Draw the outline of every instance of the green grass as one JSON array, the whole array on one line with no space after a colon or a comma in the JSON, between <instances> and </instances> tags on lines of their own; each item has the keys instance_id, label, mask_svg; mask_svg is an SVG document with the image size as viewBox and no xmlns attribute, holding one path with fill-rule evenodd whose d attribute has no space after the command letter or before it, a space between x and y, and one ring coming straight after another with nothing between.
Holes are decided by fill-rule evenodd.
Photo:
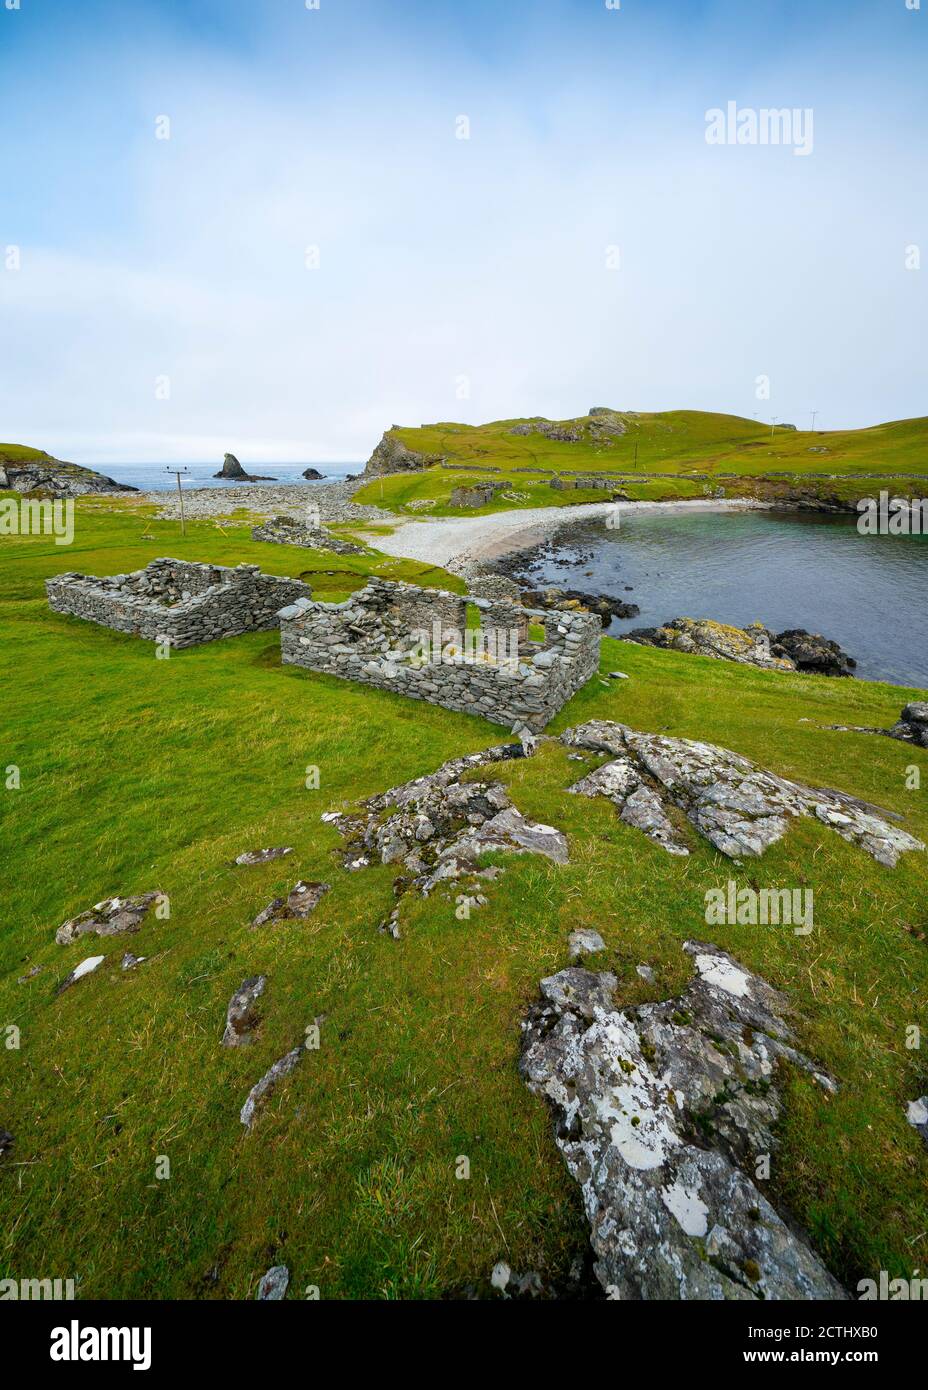
<instances>
[{"instance_id":1,"label":"green grass","mask_svg":"<svg viewBox=\"0 0 928 1390\"><path fill-rule=\"evenodd\" d=\"M102 499L79 504L75 546L57 548L42 538L0 541L2 765L20 767L22 788L1 792L5 909L0 944L0 1030L17 1025L22 1046L0 1051L0 1122L17 1140L0 1167L0 1277L79 1277L82 1297L251 1298L259 1275L276 1262L291 1267L293 1297L315 1284L323 1297L425 1297L487 1288L496 1259L558 1277L587 1242L578 1199L551 1139L546 1111L517 1078L519 1022L541 976L565 965L568 931L595 925L608 945L597 965L616 970L622 1003L665 997L686 982L682 940L711 934L702 919L705 888L726 883L815 887L815 932L806 939L775 927L729 927L714 939L790 995L801 1047L839 1078L835 1100L795 1077L772 1177L773 1195L802 1221L836 1272L850 1282L884 1268L899 1276L928 1267L926 1154L903 1114L905 1102L928 1089L926 1053L905 1049L906 1027L927 1028L926 857L910 854L891 872L819 826L801 822L763 860L737 868L695 837L689 860L672 858L620 822L610 805L565 794L579 770L558 744L497 770L521 810L567 831L571 864L512 857L485 908L458 922L452 896L405 901L402 942L376 932L394 901L390 865L350 874L340 868L338 835L318 816L507 736L483 721L281 665L275 633L251 634L155 660L153 645L49 612L41 579L62 569L117 573L164 554L228 563L257 559L269 573L307 573L320 594L343 596L372 572L460 588L447 574L383 557L328 557L250 542L247 529L155 522L138 509ZM554 731L592 716L719 742L787 775L853 792L898 811L912 832L928 838L926 792L906 790L906 767L928 768L924 753L888 740L824 731L826 723L889 724L911 692L888 686L769 673L605 640L602 668L628 671L628 682L591 682L556 719ZM170 894L171 919L148 922L137 936L57 947L54 928L104 896L154 888ZM237 1114L251 1084L323 1013L322 1044L277 1091L249 1136ZM251 1049L220 1048L227 999L247 975L268 974L261 1031ZM325 878L333 887L308 923L249 931L255 912L300 877ZM249 870L229 866L240 850L285 843L296 849L288 859ZM85 954L107 955L98 972L56 999L53 988ZM125 948L150 958L133 972L118 969ZM471 1179L454 1178L460 1154L471 1158ZM646 960L657 970L651 987L634 972ZM306 790L307 766L320 767L321 788ZM155 1178L158 1155L170 1158L171 1179ZM15 982L34 963L44 970L24 985Z\"/></svg>"},{"instance_id":2,"label":"green grass","mask_svg":"<svg viewBox=\"0 0 928 1390\"><path fill-rule=\"evenodd\" d=\"M372 479L357 495L357 500L403 511L412 501L434 501L425 515L459 514L448 504L453 488L487 479L505 481L508 488L528 494L522 501L496 500L476 514L521 507L562 506L605 499L606 492L587 490L564 492L549 488L547 478L519 472L524 467L566 472L603 471L623 478L623 488L632 500L665 500L719 495L774 498L801 486L810 494L850 502L888 486L894 495L921 496L923 489L911 481L928 475L928 417L897 421L853 431L792 431L736 416L691 410L627 415L627 433L605 444L591 437L589 416L562 423L580 426L583 437L575 442L551 441L540 435L512 435L511 430L520 420L497 421L479 427L450 423L396 429L389 432L412 450L442 457L449 463L474 466L474 470L441 467Z\"/></svg>"}]
</instances>

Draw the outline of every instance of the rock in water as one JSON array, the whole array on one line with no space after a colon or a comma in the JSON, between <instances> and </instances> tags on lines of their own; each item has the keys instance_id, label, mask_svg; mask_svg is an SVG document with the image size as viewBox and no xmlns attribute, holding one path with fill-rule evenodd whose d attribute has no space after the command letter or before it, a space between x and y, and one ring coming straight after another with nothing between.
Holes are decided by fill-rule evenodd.
<instances>
[{"instance_id":1,"label":"rock in water","mask_svg":"<svg viewBox=\"0 0 928 1390\"><path fill-rule=\"evenodd\" d=\"M254 481L277 481L267 475L253 475L246 473L236 456L230 453L225 453L222 469L213 477L253 482Z\"/></svg>"},{"instance_id":2,"label":"rock in water","mask_svg":"<svg viewBox=\"0 0 928 1390\"><path fill-rule=\"evenodd\" d=\"M318 470L313 467L309 467L302 472L303 478L315 481L320 481L324 479L325 475L321 474Z\"/></svg>"},{"instance_id":3,"label":"rock in water","mask_svg":"<svg viewBox=\"0 0 928 1390\"><path fill-rule=\"evenodd\" d=\"M791 1046L784 997L717 947L689 941L683 948L694 960L696 975L680 998L623 1009L613 1006L616 977L572 967L541 982L541 997L524 1022L520 1070L530 1088L554 1109L556 1142L572 1175L581 1185L598 1280L611 1296L626 1299L835 1299L847 1296L806 1242L785 1224L751 1177L757 1155L774 1153L782 1100L778 1061L810 1071L827 1094L835 1084Z\"/></svg>"},{"instance_id":4,"label":"rock in water","mask_svg":"<svg viewBox=\"0 0 928 1390\"><path fill-rule=\"evenodd\" d=\"M594 721L567 730L560 738L566 745L614 755L614 760L600 766L569 788L575 794L607 797L618 807L622 821L637 828L670 853L681 855L689 853L684 834L667 812L674 807L682 811L698 832L729 858L758 857L785 834L791 818L806 816L817 819L888 867L894 867L901 852L925 850L923 843L883 819L879 809L833 789L811 788L763 770L742 756L711 744L638 732L612 721Z\"/></svg>"},{"instance_id":5,"label":"rock in water","mask_svg":"<svg viewBox=\"0 0 928 1390\"><path fill-rule=\"evenodd\" d=\"M318 882L306 882L301 880L297 882L286 899L276 898L261 911L252 923L252 927L260 927L271 921L305 919L315 909L322 898L331 889L329 884Z\"/></svg>"},{"instance_id":6,"label":"rock in water","mask_svg":"<svg viewBox=\"0 0 928 1390\"><path fill-rule=\"evenodd\" d=\"M55 939L58 944L69 945L87 933L103 936L137 932L147 914L159 899L167 900L160 891L153 891L136 897L123 898L115 897L104 900L75 918L65 922L57 929Z\"/></svg>"},{"instance_id":7,"label":"rock in water","mask_svg":"<svg viewBox=\"0 0 928 1390\"><path fill-rule=\"evenodd\" d=\"M279 1081L290 1074L305 1056L305 1047L299 1046L280 1058L251 1089L240 1112L240 1122L249 1130L254 1121L257 1108L273 1090Z\"/></svg>"},{"instance_id":8,"label":"rock in water","mask_svg":"<svg viewBox=\"0 0 928 1390\"><path fill-rule=\"evenodd\" d=\"M288 1267L282 1265L273 1267L267 1271L260 1281L256 1297L258 1301L279 1301L284 1299L289 1285L290 1276Z\"/></svg>"},{"instance_id":9,"label":"rock in water","mask_svg":"<svg viewBox=\"0 0 928 1390\"><path fill-rule=\"evenodd\" d=\"M265 989L266 976L247 978L232 997L228 1006L225 1029L221 1042L223 1046L232 1047L250 1044L252 1040L252 1033L258 1022L256 1002Z\"/></svg>"}]
</instances>

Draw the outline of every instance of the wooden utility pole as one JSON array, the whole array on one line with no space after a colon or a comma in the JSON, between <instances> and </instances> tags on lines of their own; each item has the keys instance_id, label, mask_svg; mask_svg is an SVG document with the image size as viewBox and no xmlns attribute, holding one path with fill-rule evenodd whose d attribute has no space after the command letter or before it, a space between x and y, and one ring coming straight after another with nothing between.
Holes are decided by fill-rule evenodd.
<instances>
[{"instance_id":1,"label":"wooden utility pole","mask_svg":"<svg viewBox=\"0 0 928 1390\"><path fill-rule=\"evenodd\" d=\"M185 517L183 495L181 484L181 474L187 474L189 470L185 467L180 469L175 469L167 466L166 471L174 473L176 477L180 508L181 528L183 537L186 535Z\"/></svg>"}]
</instances>

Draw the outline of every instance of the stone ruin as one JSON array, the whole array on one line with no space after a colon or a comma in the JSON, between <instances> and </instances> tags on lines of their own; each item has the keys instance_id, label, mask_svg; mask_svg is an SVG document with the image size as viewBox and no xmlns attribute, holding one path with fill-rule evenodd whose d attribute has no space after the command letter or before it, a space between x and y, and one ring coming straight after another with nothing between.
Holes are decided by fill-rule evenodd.
<instances>
[{"instance_id":1,"label":"stone ruin","mask_svg":"<svg viewBox=\"0 0 928 1390\"><path fill-rule=\"evenodd\" d=\"M454 489L449 500L449 505L456 507L477 509L493 502L496 494L504 489L506 484L502 482L482 482L469 485L463 485Z\"/></svg>"},{"instance_id":2,"label":"stone ruin","mask_svg":"<svg viewBox=\"0 0 928 1390\"><path fill-rule=\"evenodd\" d=\"M268 519L252 529L251 536L254 541L273 543L326 551L342 555L362 555L366 553L363 546L340 539L320 525L314 525L288 515L278 515Z\"/></svg>"},{"instance_id":3,"label":"stone ruin","mask_svg":"<svg viewBox=\"0 0 928 1390\"><path fill-rule=\"evenodd\" d=\"M539 732L598 668L601 620L588 612L564 613L525 609L508 599L475 598L373 578L344 603L326 603L302 597L280 612L282 662L356 681L474 715L511 728ZM544 627L543 641L529 638L530 621ZM479 614L479 627L468 627L468 608Z\"/></svg>"},{"instance_id":4,"label":"stone ruin","mask_svg":"<svg viewBox=\"0 0 928 1390\"><path fill-rule=\"evenodd\" d=\"M45 581L51 610L72 615L118 631L155 641L168 639L173 647L187 647L250 631L276 628L279 608L311 593L311 589L300 581L262 574L257 565L244 564L234 568L163 558L154 559L144 570L102 578L70 571Z\"/></svg>"}]
</instances>

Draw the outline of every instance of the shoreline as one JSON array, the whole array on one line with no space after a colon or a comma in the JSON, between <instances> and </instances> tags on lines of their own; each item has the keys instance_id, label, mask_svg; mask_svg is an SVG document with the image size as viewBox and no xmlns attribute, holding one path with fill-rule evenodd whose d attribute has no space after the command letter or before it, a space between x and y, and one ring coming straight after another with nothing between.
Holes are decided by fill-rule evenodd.
<instances>
[{"instance_id":1,"label":"shoreline","mask_svg":"<svg viewBox=\"0 0 928 1390\"><path fill-rule=\"evenodd\" d=\"M467 577L475 567L518 551L529 549L579 521L583 522L617 513L663 512L673 514L690 512L723 513L751 510L771 510L775 504L748 499L691 499L662 502L585 503L570 507L536 508L493 513L479 517L415 519L401 521L389 535L371 535L365 538L379 550L397 557L418 560L438 565L462 577Z\"/></svg>"}]
</instances>

